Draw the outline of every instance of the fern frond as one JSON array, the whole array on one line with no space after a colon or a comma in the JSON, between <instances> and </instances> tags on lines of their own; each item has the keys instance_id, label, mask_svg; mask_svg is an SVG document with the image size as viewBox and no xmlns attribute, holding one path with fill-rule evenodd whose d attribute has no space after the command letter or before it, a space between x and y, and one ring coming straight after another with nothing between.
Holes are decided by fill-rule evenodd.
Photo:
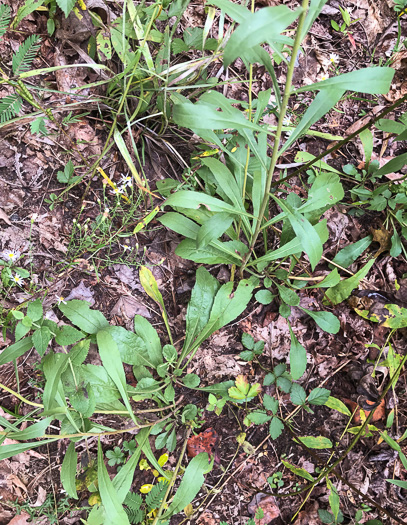
<instances>
[{"instance_id":1,"label":"fern frond","mask_svg":"<svg viewBox=\"0 0 407 525\"><path fill-rule=\"evenodd\" d=\"M145 500L149 510L158 509L163 499L168 487L168 483L165 481L160 481L158 484L154 485L150 492L147 495Z\"/></svg>"},{"instance_id":2,"label":"fern frond","mask_svg":"<svg viewBox=\"0 0 407 525\"><path fill-rule=\"evenodd\" d=\"M14 94L13 95L9 95L0 100L0 123L3 123L11 119L18 114L21 109L22 105L22 99L18 95Z\"/></svg>"},{"instance_id":3,"label":"fern frond","mask_svg":"<svg viewBox=\"0 0 407 525\"><path fill-rule=\"evenodd\" d=\"M37 35L31 35L21 44L18 50L14 55L12 61L12 66L14 75L18 75L28 70L30 67L40 47L39 38Z\"/></svg>"},{"instance_id":4,"label":"fern frond","mask_svg":"<svg viewBox=\"0 0 407 525\"><path fill-rule=\"evenodd\" d=\"M140 495L135 493L129 492L126 496L124 503L125 507L124 507L130 523L133 525L141 523L143 519L144 513L141 507L143 501Z\"/></svg>"},{"instance_id":5,"label":"fern frond","mask_svg":"<svg viewBox=\"0 0 407 525\"><path fill-rule=\"evenodd\" d=\"M9 6L7 5L0 5L0 38L4 35L10 23L11 15L11 11Z\"/></svg>"}]
</instances>

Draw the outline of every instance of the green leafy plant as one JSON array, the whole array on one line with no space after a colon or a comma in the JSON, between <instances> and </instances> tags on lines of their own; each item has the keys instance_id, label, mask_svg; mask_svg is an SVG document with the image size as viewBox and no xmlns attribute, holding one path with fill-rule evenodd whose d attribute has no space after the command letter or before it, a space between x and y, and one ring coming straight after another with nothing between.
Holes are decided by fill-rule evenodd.
<instances>
[{"instance_id":1,"label":"green leafy plant","mask_svg":"<svg viewBox=\"0 0 407 525\"><path fill-rule=\"evenodd\" d=\"M137 447L112 481L107 474L101 442L98 447L97 472L96 498L100 498L102 506L95 506L88 518L96 519L104 509L105 514L112 523L127 523L128 518L122 504L130 488L133 474L141 454L145 454L150 464L167 480L167 475L153 455L148 438L149 434L175 417L170 435L174 435L175 422L190 427L199 415L197 407L190 404L171 411L176 404L174 384L176 378L182 379L184 386L199 384L193 374L184 374L185 364L202 343L214 332L238 316L243 311L251 297L255 284L243 280L232 295L232 282L222 286L204 268L200 267L187 312L185 342L180 354L172 344L162 347L157 332L146 319L137 315L134 320L134 334L121 327L110 325L100 311L91 310L85 301L77 300L66 302L60 297L59 310L71 324L60 326L45 317L40 299L29 302L25 316L21 311L13 323L16 341L0 354L0 365L16 359L34 347L40 359L45 381L42 403L32 402L15 393L23 402L35 407L29 416L31 424L24 429L18 427L27 417L11 422L2 417L3 434L15 440L18 444L1 446L0 459L61 439L70 439L61 470L61 482L70 497L77 498L76 477L78 459L74 444L89 435L98 436L116 431L93 420L92 416L107 410L132 420L133 428L139 430L136 437ZM176 494L167 510L163 501L158 512L165 519L180 511L195 497L203 482L203 475L212 468L206 453L194 457L186 469ZM130 397L135 401L148 400L158 405L165 414L160 421L145 422L130 405ZM161 303L162 299L155 278L142 268L142 281L148 294ZM91 340L96 341L102 365L85 364ZM122 363L131 364L138 384L135 388L127 385ZM118 447L106 453L111 463L123 463L123 452ZM55 418L60 419L60 434L47 434L46 430ZM56 353L50 346L52 341L61 346L64 352ZM173 475L171 483L175 481L183 455ZM161 312L165 315L164 304Z\"/></svg>"},{"instance_id":2,"label":"green leafy plant","mask_svg":"<svg viewBox=\"0 0 407 525\"><path fill-rule=\"evenodd\" d=\"M358 19L352 20L350 11L345 8L338 6L339 9L342 16L343 22L339 25L335 20L331 20L331 24L332 28L336 31L339 31L344 34L348 34L350 26L358 22L361 19Z\"/></svg>"}]
</instances>

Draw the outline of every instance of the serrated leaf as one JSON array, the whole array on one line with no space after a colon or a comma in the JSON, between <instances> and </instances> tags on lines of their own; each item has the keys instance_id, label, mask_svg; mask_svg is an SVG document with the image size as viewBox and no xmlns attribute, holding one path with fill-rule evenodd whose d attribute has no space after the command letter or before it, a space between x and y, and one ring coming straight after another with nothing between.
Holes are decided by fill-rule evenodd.
<instances>
[{"instance_id":1,"label":"serrated leaf","mask_svg":"<svg viewBox=\"0 0 407 525\"><path fill-rule=\"evenodd\" d=\"M284 428L284 426L280 419L277 417L273 417L270 424L269 428L269 432L272 439L277 439L281 434Z\"/></svg>"},{"instance_id":2,"label":"serrated leaf","mask_svg":"<svg viewBox=\"0 0 407 525\"><path fill-rule=\"evenodd\" d=\"M271 396L267 394L265 394L263 398L263 405L265 409L271 411L274 416L277 412L279 404L278 400Z\"/></svg>"},{"instance_id":3,"label":"serrated leaf","mask_svg":"<svg viewBox=\"0 0 407 525\"><path fill-rule=\"evenodd\" d=\"M328 400L330 395L330 391L324 388L314 388L310 393L308 397L308 403L315 405L324 405Z\"/></svg>"},{"instance_id":4,"label":"serrated leaf","mask_svg":"<svg viewBox=\"0 0 407 525\"><path fill-rule=\"evenodd\" d=\"M66 18L67 18L70 13L73 9L75 5L76 1L77 0L56 0L56 2L57 4L64 13Z\"/></svg>"},{"instance_id":5,"label":"serrated leaf","mask_svg":"<svg viewBox=\"0 0 407 525\"><path fill-rule=\"evenodd\" d=\"M59 308L66 317L74 324L80 328L80 329L89 334L95 334L99 331L110 326L108 322L101 312L91 309L89 305L86 301L78 300L72 300L63 305L62 301Z\"/></svg>"},{"instance_id":6,"label":"serrated leaf","mask_svg":"<svg viewBox=\"0 0 407 525\"><path fill-rule=\"evenodd\" d=\"M306 393L303 387L297 383L293 383L292 386L290 394L290 398L292 403L300 406L304 405L306 398Z\"/></svg>"},{"instance_id":7,"label":"serrated leaf","mask_svg":"<svg viewBox=\"0 0 407 525\"><path fill-rule=\"evenodd\" d=\"M32 341L36 350L41 357L43 356L47 348L49 343L53 337L49 328L45 326L41 326L41 327L34 331L32 337Z\"/></svg>"},{"instance_id":8,"label":"serrated leaf","mask_svg":"<svg viewBox=\"0 0 407 525\"><path fill-rule=\"evenodd\" d=\"M246 418L248 421L256 425L260 425L265 423L271 420L272 416L267 415L264 411L260 411L256 410L248 414Z\"/></svg>"}]
</instances>

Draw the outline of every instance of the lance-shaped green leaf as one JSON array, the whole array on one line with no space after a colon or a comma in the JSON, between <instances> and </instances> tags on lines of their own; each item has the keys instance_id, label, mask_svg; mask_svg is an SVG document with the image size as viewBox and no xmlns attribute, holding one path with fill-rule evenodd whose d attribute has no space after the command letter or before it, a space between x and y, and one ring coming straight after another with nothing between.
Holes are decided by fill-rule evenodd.
<instances>
[{"instance_id":1,"label":"lance-shaped green leaf","mask_svg":"<svg viewBox=\"0 0 407 525\"><path fill-rule=\"evenodd\" d=\"M208 322L215 297L220 287L219 283L204 267L199 267L196 273L196 282L191 294L191 298L187 308L186 323L186 335L183 349L188 349L195 338L203 329Z\"/></svg>"},{"instance_id":2,"label":"lance-shaped green leaf","mask_svg":"<svg viewBox=\"0 0 407 525\"><path fill-rule=\"evenodd\" d=\"M44 435L45 432L54 417L47 417L29 426L23 430L8 433L7 437L17 440L28 440L38 438Z\"/></svg>"},{"instance_id":3,"label":"lance-shaped green leaf","mask_svg":"<svg viewBox=\"0 0 407 525\"><path fill-rule=\"evenodd\" d=\"M287 202L280 199L271 194L274 199L286 214L297 237L300 240L302 249L308 256L313 270L320 260L323 252L323 247L319 236L315 229L305 217L295 209L290 206Z\"/></svg>"},{"instance_id":4,"label":"lance-shaped green leaf","mask_svg":"<svg viewBox=\"0 0 407 525\"><path fill-rule=\"evenodd\" d=\"M191 191L178 191L170 196L165 202L165 205L169 205L173 207L191 209L197 209L202 206L213 212L226 212L237 215L243 214L251 218L251 215L238 209L231 205L224 202L219 199L203 193Z\"/></svg>"},{"instance_id":5,"label":"lance-shaped green leaf","mask_svg":"<svg viewBox=\"0 0 407 525\"><path fill-rule=\"evenodd\" d=\"M313 477L309 472L302 468L298 467L295 466L284 460L281 460L285 467L295 474L304 478L308 480L309 481L314 482L314 478Z\"/></svg>"},{"instance_id":6,"label":"lance-shaped green leaf","mask_svg":"<svg viewBox=\"0 0 407 525\"><path fill-rule=\"evenodd\" d=\"M126 390L126 380L118 346L110 334L107 330L101 330L96 335L99 352L104 367L115 384L120 393L124 403L128 411L130 416L137 425L137 421L132 410Z\"/></svg>"},{"instance_id":7,"label":"lance-shaped green leaf","mask_svg":"<svg viewBox=\"0 0 407 525\"><path fill-rule=\"evenodd\" d=\"M45 440L26 443L20 443L9 445L2 445L0 448L0 461L16 455L25 451L33 449L52 442L56 441L58 438L45 439Z\"/></svg>"},{"instance_id":8,"label":"lance-shaped green leaf","mask_svg":"<svg viewBox=\"0 0 407 525\"><path fill-rule=\"evenodd\" d=\"M130 525L127 515L121 504L116 490L108 474L103 458L103 454L100 441L98 443L98 483L99 491L106 515L105 523L108 523L120 525Z\"/></svg>"},{"instance_id":9,"label":"lance-shaped green leaf","mask_svg":"<svg viewBox=\"0 0 407 525\"><path fill-rule=\"evenodd\" d=\"M288 323L291 338L290 355L290 370L292 378L294 381L300 378L304 373L306 369L307 363L307 356L305 348L300 344L297 338L293 332L290 323Z\"/></svg>"},{"instance_id":10,"label":"lance-shaped green leaf","mask_svg":"<svg viewBox=\"0 0 407 525\"><path fill-rule=\"evenodd\" d=\"M367 274L373 265L376 259L372 259L353 276L349 278L342 281L332 288L326 291L326 296L334 305L338 304L348 298L353 290L358 287L360 280L364 278Z\"/></svg>"},{"instance_id":11,"label":"lance-shaped green leaf","mask_svg":"<svg viewBox=\"0 0 407 525\"><path fill-rule=\"evenodd\" d=\"M225 231L230 227L233 222L234 218L232 214L226 213L217 213L205 222L200 228L197 235L196 244L197 248L206 248L208 244L222 236Z\"/></svg>"},{"instance_id":12,"label":"lance-shaped green leaf","mask_svg":"<svg viewBox=\"0 0 407 525\"><path fill-rule=\"evenodd\" d=\"M30 335L29 337L23 339L11 345L4 350L0 355L0 366L19 357L23 355L26 351L30 350L33 346L32 339Z\"/></svg>"},{"instance_id":13,"label":"lance-shaped green leaf","mask_svg":"<svg viewBox=\"0 0 407 525\"><path fill-rule=\"evenodd\" d=\"M207 453L200 453L191 460L187 467L183 476L179 487L167 511L162 517L163 519L167 519L179 512L192 502L202 486L204 481L204 474L208 473L212 468L214 461L210 462Z\"/></svg>"},{"instance_id":14,"label":"lance-shaped green leaf","mask_svg":"<svg viewBox=\"0 0 407 525\"><path fill-rule=\"evenodd\" d=\"M77 459L77 454L75 450L75 445L72 441L68 447L61 467L61 471L60 475L62 484L64 489L71 498L78 499L76 488L76 481Z\"/></svg>"},{"instance_id":15,"label":"lance-shaped green leaf","mask_svg":"<svg viewBox=\"0 0 407 525\"><path fill-rule=\"evenodd\" d=\"M164 310L165 310L164 302L162 296L161 292L159 291L157 282L152 273L147 267L141 266L139 273L140 282L143 287L145 291L149 296L151 298Z\"/></svg>"}]
</instances>

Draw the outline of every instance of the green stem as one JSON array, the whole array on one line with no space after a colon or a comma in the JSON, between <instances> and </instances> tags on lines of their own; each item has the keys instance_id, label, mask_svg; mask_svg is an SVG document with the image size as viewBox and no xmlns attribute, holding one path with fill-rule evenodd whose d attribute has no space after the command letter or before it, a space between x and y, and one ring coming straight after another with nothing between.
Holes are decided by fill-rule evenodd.
<instances>
[{"instance_id":1,"label":"green stem","mask_svg":"<svg viewBox=\"0 0 407 525\"><path fill-rule=\"evenodd\" d=\"M302 12L299 18L294 44L292 49L291 58L288 68L285 88L274 142L273 151L270 166L267 175L265 191L257 219L256 227L252 239L250 249L245 259L241 268L241 275L253 250L260 232L261 224L269 202L269 194L275 167L279 156L279 147L282 133L283 123L286 113L291 89L294 70L297 55L300 47L302 31L304 24L309 4L309 0L302 0Z\"/></svg>"}]
</instances>

